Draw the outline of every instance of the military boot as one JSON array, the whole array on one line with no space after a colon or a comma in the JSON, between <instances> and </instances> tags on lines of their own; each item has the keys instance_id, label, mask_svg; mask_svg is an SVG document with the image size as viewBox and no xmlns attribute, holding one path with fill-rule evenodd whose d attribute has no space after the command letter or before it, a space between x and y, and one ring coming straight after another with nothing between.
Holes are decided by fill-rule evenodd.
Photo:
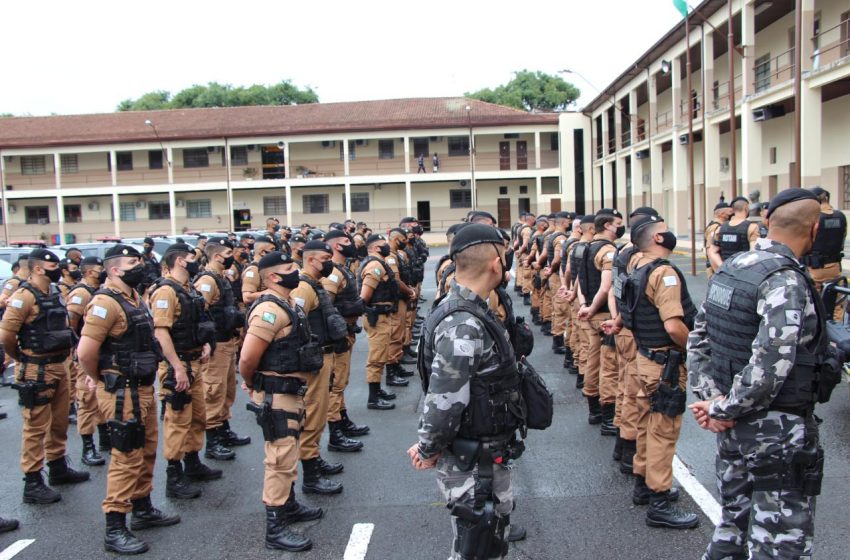
<instances>
[{"instance_id":1,"label":"military boot","mask_svg":"<svg viewBox=\"0 0 850 560\"><path fill-rule=\"evenodd\" d=\"M621 461L622 457L623 442L624 440L617 435L615 442L614 449L612 455L612 459L617 462Z\"/></svg>"},{"instance_id":2,"label":"military boot","mask_svg":"<svg viewBox=\"0 0 850 560\"><path fill-rule=\"evenodd\" d=\"M409 355L407 353L403 353L402 356L399 361L400 364L409 365L416 364L417 362L417 358Z\"/></svg>"},{"instance_id":3,"label":"military boot","mask_svg":"<svg viewBox=\"0 0 850 560\"><path fill-rule=\"evenodd\" d=\"M240 436L231 429L229 422L229 420L225 420L222 427L221 433L222 437L221 440L223 445L227 447L242 446L247 445L251 443L251 437L247 436Z\"/></svg>"},{"instance_id":4,"label":"military boot","mask_svg":"<svg viewBox=\"0 0 850 560\"><path fill-rule=\"evenodd\" d=\"M266 506L266 529L265 544L266 548L296 552L309 550L312 546L311 540L307 537L296 533L288 529L285 519L285 506Z\"/></svg>"},{"instance_id":5,"label":"military boot","mask_svg":"<svg viewBox=\"0 0 850 560\"><path fill-rule=\"evenodd\" d=\"M205 458L217 460L231 460L235 458L235 452L222 444L222 425L221 427L206 430L206 441Z\"/></svg>"},{"instance_id":6,"label":"military boot","mask_svg":"<svg viewBox=\"0 0 850 560\"><path fill-rule=\"evenodd\" d=\"M288 524L298 522L304 522L319 519L323 517L323 509L316 507L310 507L297 502L295 494L295 483L293 482L291 487L289 496L284 506L284 521Z\"/></svg>"},{"instance_id":7,"label":"military boot","mask_svg":"<svg viewBox=\"0 0 850 560\"><path fill-rule=\"evenodd\" d=\"M541 331L544 336L550 336L552 335L551 328L551 321L547 320L543 320L542 322L542 326Z\"/></svg>"},{"instance_id":8,"label":"military boot","mask_svg":"<svg viewBox=\"0 0 850 560\"><path fill-rule=\"evenodd\" d=\"M18 520L12 519L8 519L0 518L0 533L9 532L18 529L19 525Z\"/></svg>"},{"instance_id":9,"label":"military boot","mask_svg":"<svg viewBox=\"0 0 850 560\"><path fill-rule=\"evenodd\" d=\"M369 425L357 425L348 417L347 409L343 408L340 412L342 423L341 427L343 434L349 437L354 437L367 435L370 431Z\"/></svg>"},{"instance_id":10,"label":"military boot","mask_svg":"<svg viewBox=\"0 0 850 560\"><path fill-rule=\"evenodd\" d=\"M689 529L699 526L699 517L694 513L683 511L674 505L668 491L665 492L653 492L649 498L649 508L646 514L646 524L651 527L660 527L676 529Z\"/></svg>"},{"instance_id":11,"label":"military boot","mask_svg":"<svg viewBox=\"0 0 850 560\"><path fill-rule=\"evenodd\" d=\"M579 389L583 389L584 385L584 375L580 373L579 374L577 368L576 371L576 376L577 375L575 388Z\"/></svg>"},{"instance_id":12,"label":"military boot","mask_svg":"<svg viewBox=\"0 0 850 560\"><path fill-rule=\"evenodd\" d=\"M653 493L646 484L644 476L635 475L635 484L633 490L632 500L634 505L646 505L650 503L650 499ZM668 496L668 499L673 502L678 501L680 495L678 488L673 487L667 492Z\"/></svg>"},{"instance_id":13,"label":"military boot","mask_svg":"<svg viewBox=\"0 0 850 560\"><path fill-rule=\"evenodd\" d=\"M181 499L191 499L198 498L201 494L201 489L197 486L191 483L186 476L180 461L176 460L169 460L167 467L166 496L170 498Z\"/></svg>"},{"instance_id":14,"label":"military boot","mask_svg":"<svg viewBox=\"0 0 850 560\"><path fill-rule=\"evenodd\" d=\"M555 354L565 354L566 352L564 341L564 337L563 333L558 335L554 335L552 341L552 349Z\"/></svg>"},{"instance_id":15,"label":"military boot","mask_svg":"<svg viewBox=\"0 0 850 560\"><path fill-rule=\"evenodd\" d=\"M303 472L302 491L306 493L326 494L326 495L342 493L343 487L341 483L335 482L323 477L320 470L317 458L302 460Z\"/></svg>"},{"instance_id":16,"label":"military boot","mask_svg":"<svg viewBox=\"0 0 850 560\"><path fill-rule=\"evenodd\" d=\"M132 511L130 529L134 531L157 527L163 527L178 524L181 520L179 515L169 515L154 507L149 496L132 500Z\"/></svg>"},{"instance_id":17,"label":"military boot","mask_svg":"<svg viewBox=\"0 0 850 560\"><path fill-rule=\"evenodd\" d=\"M320 473L325 476L334 475L342 473L344 469L344 465L341 463L336 463L328 462L320 456L317 459L319 466Z\"/></svg>"},{"instance_id":18,"label":"military boot","mask_svg":"<svg viewBox=\"0 0 850 560\"><path fill-rule=\"evenodd\" d=\"M140 540L126 528L126 515L121 512L108 512L106 515L106 530L104 544L105 551L116 553L122 555L131 555L140 554L148 551L149 547L146 543Z\"/></svg>"},{"instance_id":19,"label":"military boot","mask_svg":"<svg viewBox=\"0 0 850 560\"><path fill-rule=\"evenodd\" d=\"M625 474L633 474L633 462L636 451L636 441L623 439L622 450L622 457L620 460L620 471Z\"/></svg>"},{"instance_id":20,"label":"military boot","mask_svg":"<svg viewBox=\"0 0 850 560\"><path fill-rule=\"evenodd\" d=\"M602 421L602 411L599 400L599 396L587 396L586 398L588 403L589 413L588 419L588 423L592 425L600 424Z\"/></svg>"},{"instance_id":21,"label":"military boot","mask_svg":"<svg viewBox=\"0 0 850 560\"><path fill-rule=\"evenodd\" d=\"M404 353L411 357L416 358L418 357L418 352L411 347L413 346L409 344L405 346L404 347Z\"/></svg>"},{"instance_id":22,"label":"military boot","mask_svg":"<svg viewBox=\"0 0 850 560\"><path fill-rule=\"evenodd\" d=\"M354 452L359 451L364 447L361 441L350 439L342 432L342 421L337 421L333 422L328 422L328 426L330 435L327 448L332 451L343 452Z\"/></svg>"},{"instance_id":23,"label":"military boot","mask_svg":"<svg viewBox=\"0 0 850 560\"><path fill-rule=\"evenodd\" d=\"M102 452L111 452L112 448L111 442L111 438L108 427L107 423L97 425L98 431L98 450Z\"/></svg>"},{"instance_id":24,"label":"military boot","mask_svg":"<svg viewBox=\"0 0 850 560\"><path fill-rule=\"evenodd\" d=\"M23 494L23 502L33 504L48 504L57 502L61 500L61 495L44 483L41 471L25 473L25 484Z\"/></svg>"},{"instance_id":25,"label":"military boot","mask_svg":"<svg viewBox=\"0 0 850 560\"><path fill-rule=\"evenodd\" d=\"M71 402L68 415L68 420L69 424L76 425L77 423L77 411L75 402Z\"/></svg>"},{"instance_id":26,"label":"military boot","mask_svg":"<svg viewBox=\"0 0 850 560\"><path fill-rule=\"evenodd\" d=\"M183 459L185 476L190 480L195 481L208 481L222 478L223 472L219 469L211 468L201 462L198 451L194 452L186 452Z\"/></svg>"},{"instance_id":27,"label":"military boot","mask_svg":"<svg viewBox=\"0 0 850 560\"><path fill-rule=\"evenodd\" d=\"M400 376L399 376L398 372L400 367L398 364L387 364L386 369L386 382L388 386L396 386L405 387L409 385L409 381Z\"/></svg>"},{"instance_id":28,"label":"military boot","mask_svg":"<svg viewBox=\"0 0 850 560\"><path fill-rule=\"evenodd\" d=\"M379 382L373 382L368 384L369 386L369 395L366 408L378 410L389 410L395 408L395 404L390 402L384 397L387 393L382 390ZM396 398L394 394L392 398Z\"/></svg>"},{"instance_id":29,"label":"military boot","mask_svg":"<svg viewBox=\"0 0 850 560\"><path fill-rule=\"evenodd\" d=\"M398 377L402 378L406 378L414 376L414 372L405 369L398 363L393 364L394 374Z\"/></svg>"},{"instance_id":30,"label":"military boot","mask_svg":"<svg viewBox=\"0 0 850 560\"><path fill-rule=\"evenodd\" d=\"M90 480L90 475L88 472L76 471L69 466L67 457L62 457L46 463L49 470L48 481L50 485L73 484L81 483Z\"/></svg>"},{"instance_id":31,"label":"military boot","mask_svg":"<svg viewBox=\"0 0 850 560\"><path fill-rule=\"evenodd\" d=\"M532 323L535 325L542 325L543 322L541 317L540 316L539 308L532 307L531 309Z\"/></svg>"},{"instance_id":32,"label":"military boot","mask_svg":"<svg viewBox=\"0 0 850 560\"><path fill-rule=\"evenodd\" d=\"M531 301L530 294L523 294L523 304L527 306L529 306L531 305Z\"/></svg>"},{"instance_id":33,"label":"military boot","mask_svg":"<svg viewBox=\"0 0 850 560\"><path fill-rule=\"evenodd\" d=\"M82 435L82 456L81 461L88 466L100 466L105 464L105 458L99 454L95 446L92 433L87 435Z\"/></svg>"},{"instance_id":34,"label":"military boot","mask_svg":"<svg viewBox=\"0 0 850 560\"><path fill-rule=\"evenodd\" d=\"M602 404L601 407L602 420L600 428L600 434L606 436L617 436L620 430L614 425L615 411L616 406L614 402L609 404Z\"/></svg>"},{"instance_id":35,"label":"military boot","mask_svg":"<svg viewBox=\"0 0 850 560\"><path fill-rule=\"evenodd\" d=\"M573 366L574 366L574 356L572 350L568 345L564 344L564 356L563 367L571 370ZM572 371L569 373L573 373Z\"/></svg>"}]
</instances>

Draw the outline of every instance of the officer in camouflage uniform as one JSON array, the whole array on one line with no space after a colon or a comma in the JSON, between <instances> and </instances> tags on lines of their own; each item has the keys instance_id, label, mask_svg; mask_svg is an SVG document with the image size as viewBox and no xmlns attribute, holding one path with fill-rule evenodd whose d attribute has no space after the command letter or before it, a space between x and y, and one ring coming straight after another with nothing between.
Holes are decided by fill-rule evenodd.
<instances>
[{"instance_id":1,"label":"officer in camouflage uniform","mask_svg":"<svg viewBox=\"0 0 850 560\"><path fill-rule=\"evenodd\" d=\"M503 259L504 245L497 229L480 224L471 224L458 232L452 243L452 257L457 265L456 276L447 298L431 312L424 328L419 361L420 373L427 388L419 430L419 441L407 451L416 469L437 468L438 485L451 510L454 539L451 559L503 557L507 551L505 527L509 526L509 515L514 506L508 461L521 453L522 445L515 432L522 427L517 365L506 331L490 310L486 300L491 291L500 285L506 271Z\"/></svg>"},{"instance_id":2,"label":"officer in camouflage uniform","mask_svg":"<svg viewBox=\"0 0 850 560\"><path fill-rule=\"evenodd\" d=\"M768 239L758 239L755 249L736 256L718 270L709 285L707 298L699 313L689 339L689 382L701 401L690 406L700 426L718 433L717 479L722 501L722 518L703 558L810 558L812 554L815 496L819 493L824 454L818 443L818 430L813 411L815 402L825 401L838 377L838 360L833 360L824 336L824 311L813 284L799 260L810 251L818 229L818 202L813 194L803 189L787 189L770 201Z\"/></svg>"}]
</instances>

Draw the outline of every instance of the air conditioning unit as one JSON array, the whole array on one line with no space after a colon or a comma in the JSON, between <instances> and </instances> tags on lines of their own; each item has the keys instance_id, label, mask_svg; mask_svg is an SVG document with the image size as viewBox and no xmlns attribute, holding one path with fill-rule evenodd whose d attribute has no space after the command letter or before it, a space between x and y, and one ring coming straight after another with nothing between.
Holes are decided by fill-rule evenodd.
<instances>
[{"instance_id":1,"label":"air conditioning unit","mask_svg":"<svg viewBox=\"0 0 850 560\"><path fill-rule=\"evenodd\" d=\"M146 201L142 200L137 200L135 204L135 207L139 209L143 209L147 207Z\"/></svg>"},{"instance_id":2,"label":"air conditioning unit","mask_svg":"<svg viewBox=\"0 0 850 560\"><path fill-rule=\"evenodd\" d=\"M175 202L176 207L181 208L185 206L185 200L181 199L176 199Z\"/></svg>"},{"instance_id":3,"label":"air conditioning unit","mask_svg":"<svg viewBox=\"0 0 850 560\"><path fill-rule=\"evenodd\" d=\"M720 160L720 170L721 172L725 172L729 171L730 165L730 161L728 157L721 157Z\"/></svg>"},{"instance_id":4,"label":"air conditioning unit","mask_svg":"<svg viewBox=\"0 0 850 560\"><path fill-rule=\"evenodd\" d=\"M92 211L96 211L99 210L99 202L95 201L93 201L88 203L88 209Z\"/></svg>"},{"instance_id":5,"label":"air conditioning unit","mask_svg":"<svg viewBox=\"0 0 850 560\"><path fill-rule=\"evenodd\" d=\"M368 140L364 139L359 139L355 141L355 144L358 146L367 146L368 144Z\"/></svg>"},{"instance_id":6,"label":"air conditioning unit","mask_svg":"<svg viewBox=\"0 0 850 560\"><path fill-rule=\"evenodd\" d=\"M208 154L209 153L220 153L223 149L219 146L209 146L211 147L207 147Z\"/></svg>"},{"instance_id":7,"label":"air conditioning unit","mask_svg":"<svg viewBox=\"0 0 850 560\"><path fill-rule=\"evenodd\" d=\"M256 151L257 149L257 145L253 144L249 145L247 145L246 148L249 151Z\"/></svg>"},{"instance_id":8,"label":"air conditioning unit","mask_svg":"<svg viewBox=\"0 0 850 560\"><path fill-rule=\"evenodd\" d=\"M323 141L322 140L321 145L323 148L331 148L335 146L336 142L334 141Z\"/></svg>"},{"instance_id":9,"label":"air conditioning unit","mask_svg":"<svg viewBox=\"0 0 850 560\"><path fill-rule=\"evenodd\" d=\"M650 156L650 150L648 149L644 149L642 150L636 151L635 155L636 159L648 159Z\"/></svg>"},{"instance_id":10,"label":"air conditioning unit","mask_svg":"<svg viewBox=\"0 0 850 560\"><path fill-rule=\"evenodd\" d=\"M467 180L460 180L459 182L459 186L462 187L466 187L468 184Z\"/></svg>"},{"instance_id":11,"label":"air conditioning unit","mask_svg":"<svg viewBox=\"0 0 850 560\"><path fill-rule=\"evenodd\" d=\"M679 145L688 145L688 133L679 136ZM702 136L701 131L697 131L693 133L694 138L694 142L698 142L702 140Z\"/></svg>"},{"instance_id":12,"label":"air conditioning unit","mask_svg":"<svg viewBox=\"0 0 850 560\"><path fill-rule=\"evenodd\" d=\"M783 105L771 105L754 109L752 112L754 122L760 122L784 116L786 113Z\"/></svg>"}]
</instances>

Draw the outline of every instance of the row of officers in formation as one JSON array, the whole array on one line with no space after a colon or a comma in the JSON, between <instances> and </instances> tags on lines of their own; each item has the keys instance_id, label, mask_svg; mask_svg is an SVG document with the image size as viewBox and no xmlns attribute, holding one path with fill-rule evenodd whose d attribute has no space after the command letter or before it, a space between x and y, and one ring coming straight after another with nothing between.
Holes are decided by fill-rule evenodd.
<instances>
[{"instance_id":1,"label":"row of officers in formation","mask_svg":"<svg viewBox=\"0 0 850 560\"><path fill-rule=\"evenodd\" d=\"M343 484L327 477L341 473L344 466L321 458L319 441L327 423L330 451L358 452L371 428L351 421L343 394L349 382L352 349L362 316L369 341L367 372L369 409L391 410L396 396L381 384L407 386L413 373L401 365L416 362L412 342L421 322L417 309L428 250L416 218L406 218L386 235L371 234L365 224L333 223L326 234L292 233L270 218L267 236L201 239L196 248L179 241L168 247L159 263L152 253L153 239L146 239L143 252L119 243L107 250L104 258L82 257L77 250L61 261L48 249L36 249L19 262L1 297L0 341L13 368L23 419L20 466L24 474L23 502L48 505L62 499L53 486L86 482L90 473L73 469L65 453L71 407L83 443L82 462L90 466L105 465L109 453L106 495L101 505L106 519L105 550L121 554L138 554L149 549L132 531L178 524L179 516L161 511L150 500L161 423L166 469L166 496L175 500L201 497L201 483L222 478L223 472L202 462L201 457L223 462L235 458L234 447L250 444L251 438L237 435L229 425L240 373L265 444L263 497L266 513L266 547L291 551L309 550L310 539L289 529L292 523L322 518L323 510L298 503L295 494L298 461L302 463L304 493L340 494ZM17 528L16 520L0 520L0 530ZM47 484L41 474L46 462Z\"/></svg>"}]
</instances>

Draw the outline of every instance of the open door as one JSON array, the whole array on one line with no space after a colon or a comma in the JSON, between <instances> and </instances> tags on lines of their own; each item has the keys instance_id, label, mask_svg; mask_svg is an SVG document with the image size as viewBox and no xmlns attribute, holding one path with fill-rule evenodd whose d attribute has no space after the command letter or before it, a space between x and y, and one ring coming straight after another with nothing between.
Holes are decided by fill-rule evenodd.
<instances>
[{"instance_id":1,"label":"open door","mask_svg":"<svg viewBox=\"0 0 850 560\"><path fill-rule=\"evenodd\" d=\"M424 231L431 231L430 202L431 201L417 201L417 219L419 223L422 227Z\"/></svg>"},{"instance_id":2,"label":"open door","mask_svg":"<svg viewBox=\"0 0 850 560\"><path fill-rule=\"evenodd\" d=\"M246 231L251 229L252 218L250 209L233 210L233 220L235 231Z\"/></svg>"}]
</instances>

